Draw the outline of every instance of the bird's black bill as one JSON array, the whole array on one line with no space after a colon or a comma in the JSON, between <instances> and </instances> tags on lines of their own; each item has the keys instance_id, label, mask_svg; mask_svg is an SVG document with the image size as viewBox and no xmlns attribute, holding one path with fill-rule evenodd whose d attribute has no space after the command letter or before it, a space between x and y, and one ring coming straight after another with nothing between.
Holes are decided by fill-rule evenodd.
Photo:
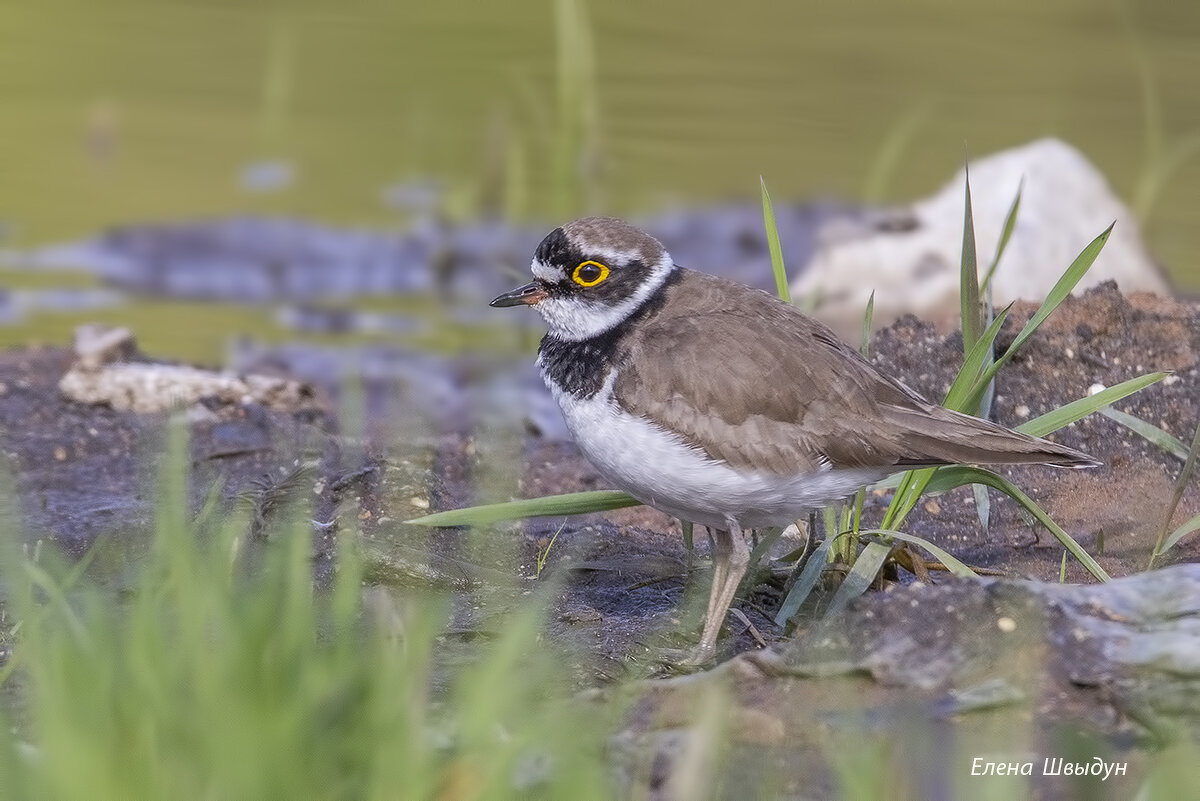
<instances>
[{"instance_id":1,"label":"bird's black bill","mask_svg":"<svg viewBox=\"0 0 1200 801\"><path fill-rule=\"evenodd\" d=\"M493 307L508 307L520 305L533 305L544 299L547 295L546 290L541 283L534 281L496 297L488 304Z\"/></svg>"}]
</instances>

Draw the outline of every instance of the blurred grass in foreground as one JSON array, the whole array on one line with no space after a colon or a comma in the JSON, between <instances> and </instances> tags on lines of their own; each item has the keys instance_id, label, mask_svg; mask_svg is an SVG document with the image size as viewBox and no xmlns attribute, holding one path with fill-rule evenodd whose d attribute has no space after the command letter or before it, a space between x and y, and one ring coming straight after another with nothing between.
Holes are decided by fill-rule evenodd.
<instances>
[{"instance_id":1,"label":"blurred grass in foreground","mask_svg":"<svg viewBox=\"0 0 1200 801\"><path fill-rule=\"evenodd\" d=\"M16 729L6 722L0 734L0 797L54 799L470 798L497 797L609 798L601 747L605 721L572 701L561 678L561 655L539 640L546 600L532 599L465 668L441 666L435 649L446 622L446 604L416 595L398 598L379 590L365 604L359 563L353 547L342 547L332 586L313 591L310 526L302 515L278 524L269 543L245 538L246 521L207 510L194 523L188 510L181 432L177 431L159 499L154 545L127 597L88 582L82 568L20 553L10 540L3 573L10 592L5 618L14 629L15 653L0 675L19 698Z\"/></svg>"}]
</instances>

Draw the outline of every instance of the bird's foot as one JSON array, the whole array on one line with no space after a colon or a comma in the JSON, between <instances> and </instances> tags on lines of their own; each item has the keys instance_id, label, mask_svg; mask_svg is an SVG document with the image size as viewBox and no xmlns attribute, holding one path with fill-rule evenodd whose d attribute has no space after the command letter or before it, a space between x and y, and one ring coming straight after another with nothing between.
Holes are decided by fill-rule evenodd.
<instances>
[{"instance_id":1,"label":"bird's foot","mask_svg":"<svg viewBox=\"0 0 1200 801\"><path fill-rule=\"evenodd\" d=\"M655 649L651 657L659 675L678 675L698 672L712 666L716 660L716 648L706 649L698 646L691 648L661 648Z\"/></svg>"}]
</instances>

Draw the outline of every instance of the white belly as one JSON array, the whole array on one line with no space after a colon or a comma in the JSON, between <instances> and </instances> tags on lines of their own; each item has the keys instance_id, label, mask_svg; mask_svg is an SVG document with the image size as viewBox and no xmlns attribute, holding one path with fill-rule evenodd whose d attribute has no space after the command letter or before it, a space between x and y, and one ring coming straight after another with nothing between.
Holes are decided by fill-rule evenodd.
<instances>
[{"instance_id":1,"label":"white belly","mask_svg":"<svg viewBox=\"0 0 1200 801\"><path fill-rule=\"evenodd\" d=\"M686 444L679 436L621 410L611 398L615 373L610 373L602 389L591 399L581 400L558 390L551 382L550 388L582 453L605 478L646 504L693 523L723 529L728 514L745 528L785 525L888 474L877 469L829 470L791 475L739 471Z\"/></svg>"}]
</instances>

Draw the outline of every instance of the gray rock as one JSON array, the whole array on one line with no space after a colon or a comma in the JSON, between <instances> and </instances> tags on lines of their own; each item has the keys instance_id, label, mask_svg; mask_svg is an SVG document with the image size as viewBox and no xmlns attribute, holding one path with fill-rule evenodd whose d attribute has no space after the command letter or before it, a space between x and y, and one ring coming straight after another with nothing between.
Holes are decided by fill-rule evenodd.
<instances>
[{"instance_id":1,"label":"gray rock","mask_svg":"<svg viewBox=\"0 0 1200 801\"><path fill-rule=\"evenodd\" d=\"M1135 215L1117 198L1101 173L1077 149L1056 139L1044 139L971 162L970 169L973 213L979 269L982 277L994 256L1008 209L1021 185L1022 198L1014 232L993 281L993 300L1000 305L1019 298L1041 300L1080 251L1112 222L1117 221L1110 240L1077 289L1081 290L1114 278L1122 290L1169 293L1169 285L1146 250ZM818 314L847 335L858 331L870 292L875 291L874 322L881 327L905 313L947 319L957 315L964 200L964 176L961 170L937 194L875 220L872 226L827 225L821 234L824 239L793 286L793 296L818 296Z\"/></svg>"},{"instance_id":2,"label":"gray rock","mask_svg":"<svg viewBox=\"0 0 1200 801\"><path fill-rule=\"evenodd\" d=\"M865 597L829 626L765 653L750 653L736 659L760 666L767 672L810 676L830 673L829 666L866 672L884 685L945 694L946 713L1026 700L1061 714L1067 696L1099 689L1103 703L1153 729L1160 720L1173 720L1200 734L1200 564L1184 564L1091 585L1063 585L1030 581L952 580L937 586L914 585Z\"/></svg>"}]
</instances>

